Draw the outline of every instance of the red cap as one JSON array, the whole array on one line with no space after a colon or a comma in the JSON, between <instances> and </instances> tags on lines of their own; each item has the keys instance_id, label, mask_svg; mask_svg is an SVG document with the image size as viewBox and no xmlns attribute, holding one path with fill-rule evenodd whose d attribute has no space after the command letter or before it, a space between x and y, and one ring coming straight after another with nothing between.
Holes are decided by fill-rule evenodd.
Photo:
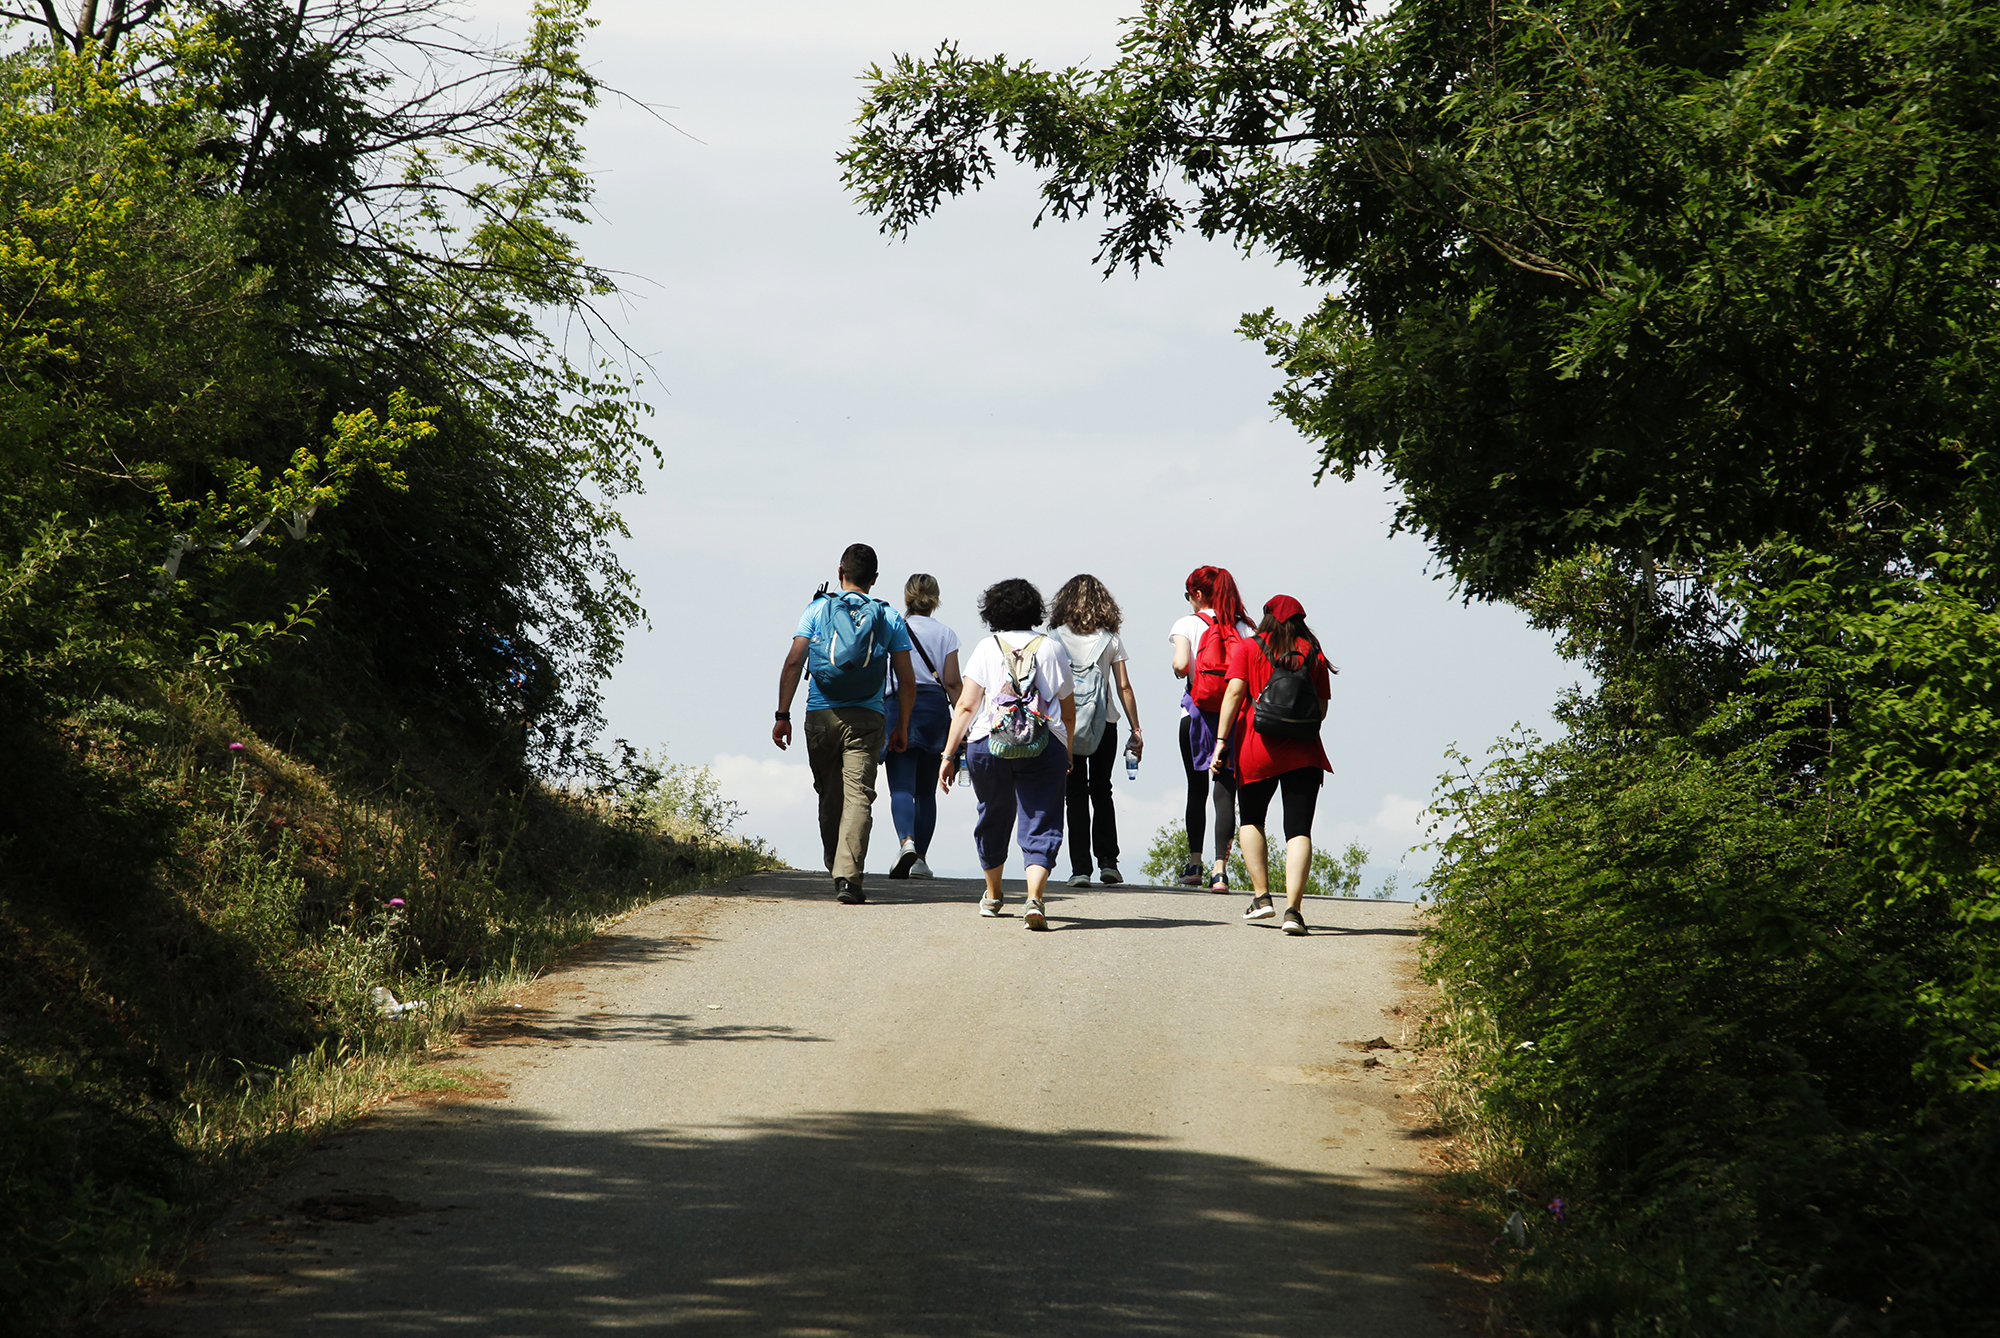
<instances>
[{"instance_id":1,"label":"red cap","mask_svg":"<svg viewBox=\"0 0 2000 1338\"><path fill-rule=\"evenodd\" d=\"M1263 611L1276 619L1280 623L1303 616L1305 611L1300 603L1290 595L1277 595L1264 604Z\"/></svg>"}]
</instances>

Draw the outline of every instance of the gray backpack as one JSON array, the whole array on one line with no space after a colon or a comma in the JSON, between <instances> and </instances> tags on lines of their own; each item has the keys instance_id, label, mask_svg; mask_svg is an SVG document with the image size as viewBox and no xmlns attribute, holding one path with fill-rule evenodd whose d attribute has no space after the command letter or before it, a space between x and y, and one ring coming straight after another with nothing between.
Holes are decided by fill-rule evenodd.
<instances>
[{"instance_id":1,"label":"gray backpack","mask_svg":"<svg viewBox=\"0 0 2000 1338\"><path fill-rule=\"evenodd\" d=\"M1108 717L1108 684L1101 665L1101 658L1104 642L1101 636L1095 641L1099 656L1086 663L1079 663L1072 654L1070 661L1073 682L1074 728L1071 750L1073 756L1093 755L1102 740Z\"/></svg>"}]
</instances>

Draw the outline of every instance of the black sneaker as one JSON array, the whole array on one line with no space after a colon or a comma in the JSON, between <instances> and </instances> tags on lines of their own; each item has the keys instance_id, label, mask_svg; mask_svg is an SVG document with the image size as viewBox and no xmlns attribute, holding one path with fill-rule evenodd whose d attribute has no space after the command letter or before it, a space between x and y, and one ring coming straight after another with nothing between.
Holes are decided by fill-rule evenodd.
<instances>
[{"instance_id":1,"label":"black sneaker","mask_svg":"<svg viewBox=\"0 0 2000 1338\"><path fill-rule=\"evenodd\" d=\"M1267 894L1253 896L1243 918L1247 921L1268 920L1276 915L1271 896Z\"/></svg>"},{"instance_id":2,"label":"black sneaker","mask_svg":"<svg viewBox=\"0 0 2000 1338\"><path fill-rule=\"evenodd\" d=\"M1119 870L1115 866L1105 865L1099 869L1099 881L1101 885L1107 886L1121 885L1124 880Z\"/></svg>"},{"instance_id":3,"label":"black sneaker","mask_svg":"<svg viewBox=\"0 0 2000 1338\"><path fill-rule=\"evenodd\" d=\"M865 904L867 896L860 885L845 878L836 878L834 882L837 901L843 904L856 905Z\"/></svg>"},{"instance_id":4,"label":"black sneaker","mask_svg":"<svg viewBox=\"0 0 2000 1338\"><path fill-rule=\"evenodd\" d=\"M1204 880L1203 868L1198 860L1190 860L1183 869L1178 881L1181 886L1190 887L1200 887Z\"/></svg>"},{"instance_id":5,"label":"black sneaker","mask_svg":"<svg viewBox=\"0 0 2000 1338\"><path fill-rule=\"evenodd\" d=\"M1299 936L1307 934L1308 928L1299 909L1287 908L1284 913L1282 926L1283 932L1289 935Z\"/></svg>"}]
</instances>

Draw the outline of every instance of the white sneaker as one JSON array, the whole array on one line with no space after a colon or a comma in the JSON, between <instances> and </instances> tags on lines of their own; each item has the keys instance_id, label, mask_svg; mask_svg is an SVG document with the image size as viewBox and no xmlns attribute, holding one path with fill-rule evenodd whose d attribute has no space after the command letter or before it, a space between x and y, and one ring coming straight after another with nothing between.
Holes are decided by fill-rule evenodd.
<instances>
[{"instance_id":1,"label":"white sneaker","mask_svg":"<svg viewBox=\"0 0 2000 1338\"><path fill-rule=\"evenodd\" d=\"M1044 931L1048 928L1043 902L1037 899L1031 899L1026 902L1024 910L1024 919L1025 927L1031 930Z\"/></svg>"},{"instance_id":2,"label":"white sneaker","mask_svg":"<svg viewBox=\"0 0 2000 1338\"><path fill-rule=\"evenodd\" d=\"M927 864L922 858L918 857L910 866L907 873L907 877L913 879L931 879L933 875Z\"/></svg>"},{"instance_id":3,"label":"white sneaker","mask_svg":"<svg viewBox=\"0 0 2000 1338\"><path fill-rule=\"evenodd\" d=\"M918 861L919 857L916 851L914 840L905 840L901 846L898 859L889 872L888 877L894 879L908 878L911 866Z\"/></svg>"},{"instance_id":4,"label":"white sneaker","mask_svg":"<svg viewBox=\"0 0 2000 1338\"><path fill-rule=\"evenodd\" d=\"M997 898L988 898L982 897L979 904L979 913L982 918L999 918L1003 900Z\"/></svg>"}]
</instances>

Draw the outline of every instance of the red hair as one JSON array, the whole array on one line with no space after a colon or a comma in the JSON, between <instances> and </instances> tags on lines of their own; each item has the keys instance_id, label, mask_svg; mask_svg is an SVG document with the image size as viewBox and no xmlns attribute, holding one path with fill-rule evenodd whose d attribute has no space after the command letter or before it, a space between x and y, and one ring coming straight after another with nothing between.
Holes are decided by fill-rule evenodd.
<instances>
[{"instance_id":1,"label":"red hair","mask_svg":"<svg viewBox=\"0 0 2000 1338\"><path fill-rule=\"evenodd\" d=\"M1203 566L1194 570L1187 578L1186 589L1189 594L1200 596L1222 624L1232 627L1245 618L1245 607L1233 577L1227 569L1211 566Z\"/></svg>"}]
</instances>

